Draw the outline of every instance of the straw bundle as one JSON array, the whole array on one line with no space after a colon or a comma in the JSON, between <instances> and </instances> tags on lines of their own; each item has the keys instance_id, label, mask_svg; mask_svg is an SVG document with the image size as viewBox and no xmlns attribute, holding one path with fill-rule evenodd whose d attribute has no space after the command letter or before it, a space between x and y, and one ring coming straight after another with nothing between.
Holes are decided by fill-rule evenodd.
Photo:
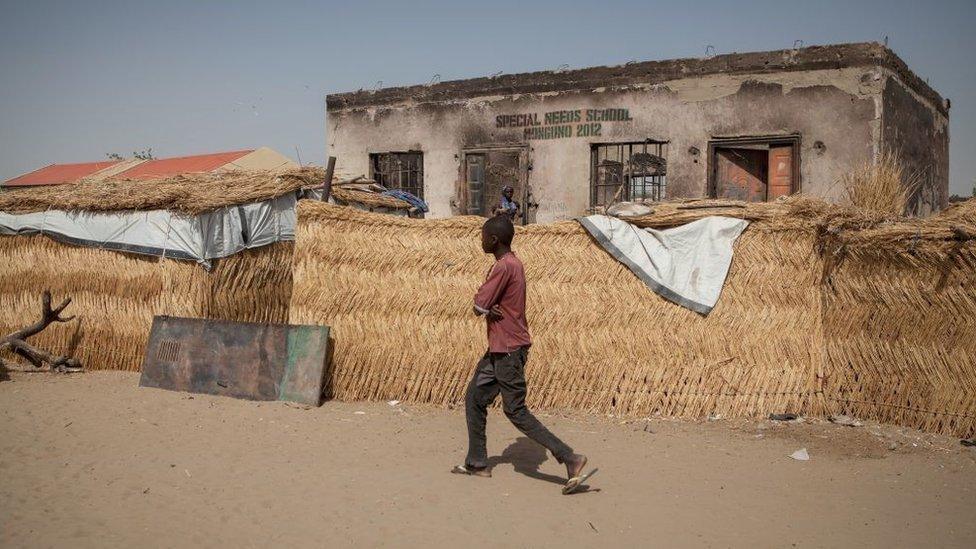
<instances>
[{"instance_id":1,"label":"straw bundle","mask_svg":"<svg viewBox=\"0 0 976 549\"><path fill-rule=\"evenodd\" d=\"M753 223L752 230L764 232L793 231L836 234L845 231L861 230L903 220L895 216L889 216L852 207L829 204L820 199L801 195L794 195L774 202L755 203L727 200L703 199L692 199L659 203L654 203L652 212L648 215L625 218L629 222L642 228L664 229L679 226L709 216L721 216L744 219Z\"/></svg>"},{"instance_id":2,"label":"straw bundle","mask_svg":"<svg viewBox=\"0 0 976 549\"><path fill-rule=\"evenodd\" d=\"M10 333L37 317L38 297L46 289L50 289L56 298L72 296L72 310L80 319L65 325L53 325L35 337L37 344L57 353L72 352L89 369L139 370L153 315L160 314L245 321L286 322L291 286L290 262L293 244L279 243L216 261L210 274L196 264L67 245L37 235L28 236L0 237L0 254L5 260L0 266L0 333Z\"/></svg>"},{"instance_id":3,"label":"straw bundle","mask_svg":"<svg viewBox=\"0 0 976 549\"><path fill-rule=\"evenodd\" d=\"M851 204L860 209L891 215L901 216L906 214L912 198L919 187L920 179L917 174L908 174L899 158L890 152L884 151L876 159L869 162L847 174L842 180L844 191Z\"/></svg>"},{"instance_id":4,"label":"straw bundle","mask_svg":"<svg viewBox=\"0 0 976 549\"><path fill-rule=\"evenodd\" d=\"M937 215L935 219L940 219L945 222L962 221L972 223L976 222L976 199L972 198L963 201L951 204Z\"/></svg>"},{"instance_id":5,"label":"straw bundle","mask_svg":"<svg viewBox=\"0 0 976 549\"><path fill-rule=\"evenodd\" d=\"M818 277L820 270L811 235L785 230L772 236L747 232L741 239L722 301L707 318L665 302L591 240L577 223L567 222L519 228L514 247L526 265L529 288L529 317L535 340L527 373L532 405L629 414L698 417L712 413L746 416L777 410L823 413L825 404L818 386L821 360ZM492 263L478 248L481 219L463 217L433 221L393 218L304 200L300 205L291 314L291 323L326 323L332 327L335 340L330 391L337 399L394 399L439 403L460 403L469 374L485 347L484 322L470 314L472 296Z\"/></svg>"},{"instance_id":6,"label":"straw bundle","mask_svg":"<svg viewBox=\"0 0 976 549\"><path fill-rule=\"evenodd\" d=\"M337 203L344 204L361 204L370 207L387 208L397 210L406 210L412 207L410 203L400 199L378 193L359 190L342 186L334 186L331 191L331 196Z\"/></svg>"},{"instance_id":7,"label":"straw bundle","mask_svg":"<svg viewBox=\"0 0 976 549\"><path fill-rule=\"evenodd\" d=\"M303 168L296 170L277 172L264 171L184 174L169 178L149 180L125 180L83 181L76 184L13 190L0 193L0 210L12 213L27 213L51 209L96 211L149 210L163 209L194 215L227 206L268 200L304 188L323 184L325 171L320 168Z\"/></svg>"}]
</instances>

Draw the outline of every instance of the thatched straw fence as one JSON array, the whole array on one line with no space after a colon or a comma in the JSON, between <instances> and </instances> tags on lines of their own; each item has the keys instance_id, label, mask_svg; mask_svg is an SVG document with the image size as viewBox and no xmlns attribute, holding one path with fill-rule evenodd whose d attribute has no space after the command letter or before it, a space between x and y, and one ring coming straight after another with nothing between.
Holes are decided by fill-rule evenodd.
<instances>
[{"instance_id":1,"label":"thatched straw fence","mask_svg":"<svg viewBox=\"0 0 976 549\"><path fill-rule=\"evenodd\" d=\"M291 259L294 243L280 242L213 261L210 272L195 263L63 244L40 235L26 236L0 236L0 334L7 334L37 319L42 291L50 289L56 300L68 296L74 298L69 313L79 317L69 324L54 324L31 341L57 354L72 352L87 369L139 370L153 316L161 314L255 322L287 322L291 288ZM21 213L51 209L74 209L102 211L166 209L192 215L231 205L270 199L321 182L322 170L304 169L277 173L187 174L167 179L144 181L87 181L76 185L11 191L0 194L0 210Z\"/></svg>"},{"instance_id":2,"label":"thatched straw fence","mask_svg":"<svg viewBox=\"0 0 976 549\"><path fill-rule=\"evenodd\" d=\"M832 262L823 282L825 370L829 373L824 387L837 411L875 420L968 437L976 433L976 202L970 201L926 220L888 224L831 238Z\"/></svg>"},{"instance_id":3,"label":"thatched straw fence","mask_svg":"<svg viewBox=\"0 0 976 549\"><path fill-rule=\"evenodd\" d=\"M529 282L530 322L535 339L528 370L531 404L546 408L567 408L632 416L758 416L785 411L819 416L841 412L945 433L971 434L976 424L976 302L973 240L966 236L976 217L960 210L926 222L891 220L800 198L777 204L757 205L699 202L661 206L654 213L636 221L643 226L672 226L715 213L751 219L753 223L740 239L721 300L707 318L660 299L590 239L575 221L519 228L514 246L526 265ZM294 323L330 324L336 342L328 392L340 399L395 399L435 403L460 403L471 368L484 349L483 322L470 314L470 298L492 262L478 248L481 219L464 217L432 221L397 218L305 201L300 203L290 320Z\"/></svg>"},{"instance_id":4,"label":"thatched straw fence","mask_svg":"<svg viewBox=\"0 0 976 549\"><path fill-rule=\"evenodd\" d=\"M214 261L214 267L209 273L196 263L127 254L57 243L41 235L0 237L0 313L0 333L10 333L35 320L40 313L40 295L48 288L57 300L67 296L74 298L69 312L79 318L67 324L52 325L31 340L40 346L58 354L70 351L89 369L139 370L153 316L159 314L258 322L287 322L291 283L292 243L278 243Z\"/></svg>"},{"instance_id":5,"label":"thatched straw fence","mask_svg":"<svg viewBox=\"0 0 976 549\"><path fill-rule=\"evenodd\" d=\"M215 173L191 173L151 180L84 180L75 184L8 190L0 194L0 211L11 213L25 213L43 211L50 209L81 210L91 212L165 210L193 215L215 210L222 207L272 199L303 188L321 186L324 179L324 169L310 167L277 172L260 171Z\"/></svg>"},{"instance_id":6,"label":"thatched straw fence","mask_svg":"<svg viewBox=\"0 0 976 549\"><path fill-rule=\"evenodd\" d=\"M594 242L575 221L518 228L515 247L526 265L529 282L529 317L535 340L528 370L531 405L634 416L702 417L711 414L754 418L785 411L817 416L838 413L970 437L976 430L976 204L966 203L924 220L910 220L796 197L768 205L699 200L654 206L654 213L630 221L644 227L668 228L713 214L740 217L752 222L737 242L732 267L717 307L704 317L659 298ZM74 298L71 311L83 322L49 327L35 342L57 354L71 350L87 367L138 370L153 314L163 314L264 322L323 323L332 326L335 347L327 391L338 399L392 399L443 404L460 402L471 368L484 349L484 323L470 314L471 297L492 263L479 248L479 217L424 221L378 214L311 201L300 201L296 244L276 244L216 261L211 273L192 263L69 246L38 236L0 237L0 334L12 331L34 319L42 290ZM285 176L181 177L154 186L132 182L81 185L66 194L0 195L0 210L25 211L53 208L85 208L93 210L166 208L193 214L240 201L262 200L320 183L320 170L302 170Z\"/></svg>"},{"instance_id":7,"label":"thatched straw fence","mask_svg":"<svg viewBox=\"0 0 976 549\"><path fill-rule=\"evenodd\" d=\"M818 414L825 408L818 382L821 347L812 343L822 337L818 315L807 313L820 307L817 280L821 272L811 236L794 231L748 232L740 239L727 288L714 312L706 318L656 297L635 276L597 245L576 222L520 227L515 245L528 270L530 309L528 313L535 337L529 372L533 405L630 414L698 417L716 411L739 415L755 415L771 409L789 409ZM329 323L335 336L333 394L340 399L403 399L440 403L459 402L471 368L484 349L484 323L470 314L470 299L492 262L479 248L480 218L426 221L392 218L304 201L300 204L291 317L293 323Z\"/></svg>"},{"instance_id":8,"label":"thatched straw fence","mask_svg":"<svg viewBox=\"0 0 976 549\"><path fill-rule=\"evenodd\" d=\"M72 296L71 313L79 318L68 324L54 324L31 341L57 354L72 353L88 369L139 370L153 316L162 314L252 322L287 322L292 285L292 243L277 243L213 261L210 272L195 263L68 245L40 236L0 236L0 334L10 333L37 319L42 291L50 290L56 299ZM233 205L266 200L322 184L326 171L315 167L277 172L188 173L165 179L86 181L76 184L0 192L0 212L25 213L55 209L105 212L165 209L190 216ZM376 205L408 209L410 204L390 197L341 189L338 193L350 202L376 201Z\"/></svg>"}]
</instances>

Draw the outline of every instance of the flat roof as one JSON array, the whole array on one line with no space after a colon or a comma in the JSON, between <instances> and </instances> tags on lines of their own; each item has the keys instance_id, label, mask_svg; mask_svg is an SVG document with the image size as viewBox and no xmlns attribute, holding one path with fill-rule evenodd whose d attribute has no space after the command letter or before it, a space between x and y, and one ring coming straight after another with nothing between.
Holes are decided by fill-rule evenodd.
<instances>
[{"instance_id":1,"label":"flat roof","mask_svg":"<svg viewBox=\"0 0 976 549\"><path fill-rule=\"evenodd\" d=\"M433 102L480 97L566 91L643 84L656 84L679 79L718 74L753 74L881 66L893 71L912 89L927 99L944 115L948 114L947 104L938 93L909 69L890 48L875 42L818 46L759 52L722 54L706 58L691 58L642 62L560 71L545 71L450 81L434 84L384 88L375 90L330 94L326 96L327 110L334 111L359 107L389 105L407 101L420 102Z\"/></svg>"}]
</instances>

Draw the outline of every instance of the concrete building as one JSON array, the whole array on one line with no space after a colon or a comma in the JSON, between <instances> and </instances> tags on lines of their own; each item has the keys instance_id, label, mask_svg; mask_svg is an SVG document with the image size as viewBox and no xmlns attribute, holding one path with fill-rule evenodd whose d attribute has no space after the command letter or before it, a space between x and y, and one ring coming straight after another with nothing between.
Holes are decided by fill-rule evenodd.
<instances>
[{"instance_id":1,"label":"concrete building","mask_svg":"<svg viewBox=\"0 0 976 549\"><path fill-rule=\"evenodd\" d=\"M293 169L299 167L293 160L267 147L253 149L147 160L133 159L71 164L53 164L8 180L2 184L2 188L7 189L76 183L82 179L91 180L122 179L154 179L178 175L182 173L273 170Z\"/></svg>"},{"instance_id":2,"label":"concrete building","mask_svg":"<svg viewBox=\"0 0 976 549\"><path fill-rule=\"evenodd\" d=\"M874 42L664 61L632 63L619 66L520 74L328 95L327 104L328 154L337 157L337 171L346 174L365 174L390 187L402 188L423 197L431 206L431 217L488 213L498 201L501 187L511 183L527 208L524 222L543 222L575 217L614 200L652 200L710 196L762 201L801 191L836 201L843 198L839 178L883 150L892 150L923 180L913 202L920 214L945 206L948 188L948 103L890 50Z\"/></svg>"}]
</instances>

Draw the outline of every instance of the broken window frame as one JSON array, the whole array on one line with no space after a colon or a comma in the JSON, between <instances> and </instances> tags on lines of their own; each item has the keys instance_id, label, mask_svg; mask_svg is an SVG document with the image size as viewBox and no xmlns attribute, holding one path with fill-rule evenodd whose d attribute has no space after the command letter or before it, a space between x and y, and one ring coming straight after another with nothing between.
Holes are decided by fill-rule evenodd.
<instances>
[{"instance_id":1,"label":"broken window frame","mask_svg":"<svg viewBox=\"0 0 976 549\"><path fill-rule=\"evenodd\" d=\"M621 184L625 186L616 201L659 201L667 198L667 159L669 142L648 139L643 141L634 141L611 143L591 143L590 162L590 208L608 207L620 188ZM640 154L649 154L664 160L655 167L653 162L635 166L634 157ZM618 173L606 175L612 170ZM608 176L613 180L607 183Z\"/></svg>"},{"instance_id":2,"label":"broken window frame","mask_svg":"<svg viewBox=\"0 0 976 549\"><path fill-rule=\"evenodd\" d=\"M369 153L369 164L370 178L389 189L398 189L412 194L424 200L423 151L389 151L391 152Z\"/></svg>"}]
</instances>

